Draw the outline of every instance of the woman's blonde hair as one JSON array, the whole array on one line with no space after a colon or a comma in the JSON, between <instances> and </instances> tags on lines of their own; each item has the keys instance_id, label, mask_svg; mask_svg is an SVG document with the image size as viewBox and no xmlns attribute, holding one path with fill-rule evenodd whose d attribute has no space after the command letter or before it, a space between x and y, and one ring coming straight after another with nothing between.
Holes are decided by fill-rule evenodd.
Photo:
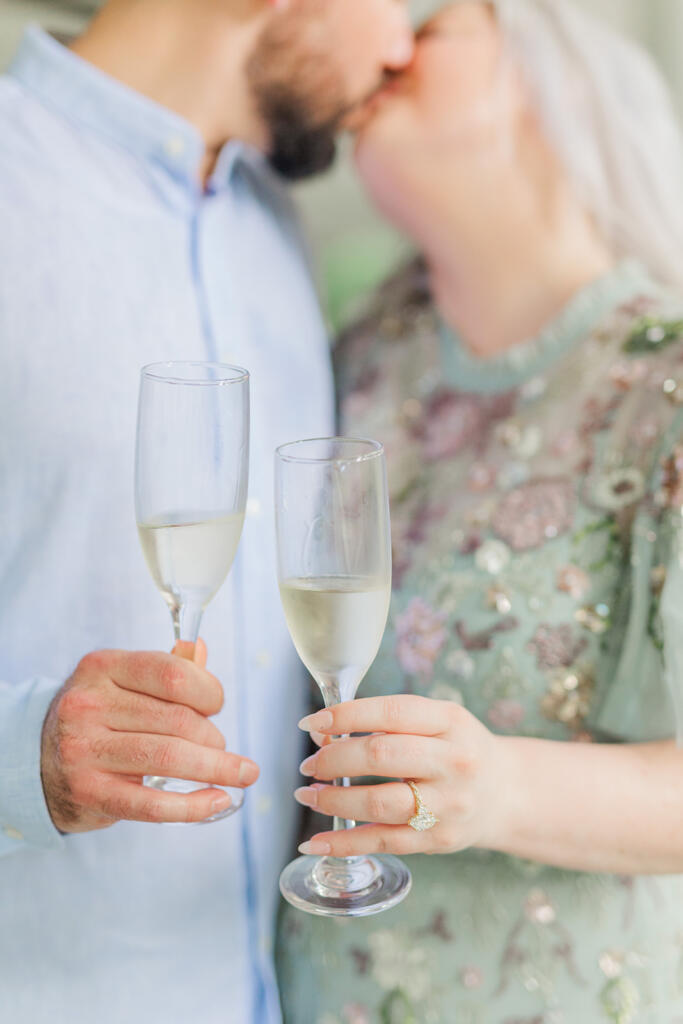
<instances>
[{"instance_id":1,"label":"woman's blonde hair","mask_svg":"<svg viewBox=\"0 0 683 1024\"><path fill-rule=\"evenodd\" d=\"M581 9L571 0L493 0L509 53L521 67L550 142L572 178L581 199L617 257L639 259L662 284L683 288L683 139L668 89L652 60L640 47L624 38Z\"/></svg>"}]
</instances>

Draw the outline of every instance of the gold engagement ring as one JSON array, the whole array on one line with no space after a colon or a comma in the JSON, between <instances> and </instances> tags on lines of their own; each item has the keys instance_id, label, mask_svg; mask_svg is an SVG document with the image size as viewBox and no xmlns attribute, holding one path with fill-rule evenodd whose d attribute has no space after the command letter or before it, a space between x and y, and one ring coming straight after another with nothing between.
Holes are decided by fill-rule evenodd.
<instances>
[{"instance_id":1,"label":"gold engagement ring","mask_svg":"<svg viewBox=\"0 0 683 1024\"><path fill-rule=\"evenodd\" d=\"M406 784L410 787L415 801L415 815L411 817L408 823L414 830L420 832L429 830L439 823L439 819L430 811L426 807L422 799L420 792L416 783L411 780L405 780Z\"/></svg>"}]
</instances>

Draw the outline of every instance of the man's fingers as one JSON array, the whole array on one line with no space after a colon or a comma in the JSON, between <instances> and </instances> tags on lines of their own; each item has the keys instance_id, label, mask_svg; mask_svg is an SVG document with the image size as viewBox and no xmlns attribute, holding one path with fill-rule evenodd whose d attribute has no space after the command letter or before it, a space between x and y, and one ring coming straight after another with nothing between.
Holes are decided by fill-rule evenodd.
<instances>
[{"instance_id":1,"label":"man's fingers","mask_svg":"<svg viewBox=\"0 0 683 1024\"><path fill-rule=\"evenodd\" d=\"M123 689L139 692L162 700L186 705L205 715L214 715L221 709L223 702L223 692L220 682L211 674L190 660L161 653L132 653L122 652L114 665L113 681Z\"/></svg>"},{"instance_id":2,"label":"man's fingers","mask_svg":"<svg viewBox=\"0 0 683 1024\"><path fill-rule=\"evenodd\" d=\"M100 802L101 812L114 820L127 820L157 823L199 822L231 806L232 799L221 790L209 788L186 794L169 793L123 780L113 780L110 776L103 779L104 793Z\"/></svg>"},{"instance_id":3,"label":"man's fingers","mask_svg":"<svg viewBox=\"0 0 683 1024\"><path fill-rule=\"evenodd\" d=\"M192 661L201 668L206 668L208 654L206 645L200 637L196 643L185 641L178 641L173 649L172 654L185 660Z\"/></svg>"},{"instance_id":4,"label":"man's fingers","mask_svg":"<svg viewBox=\"0 0 683 1024\"><path fill-rule=\"evenodd\" d=\"M224 736L211 720L186 705L169 703L143 694L126 692L109 714L107 724L112 731L131 733L146 733L178 737L200 745L224 750L226 745Z\"/></svg>"},{"instance_id":5,"label":"man's fingers","mask_svg":"<svg viewBox=\"0 0 683 1024\"><path fill-rule=\"evenodd\" d=\"M196 644L189 641L177 641L171 652L172 655L181 659L194 662L195 660Z\"/></svg>"},{"instance_id":6,"label":"man's fingers","mask_svg":"<svg viewBox=\"0 0 683 1024\"><path fill-rule=\"evenodd\" d=\"M222 786L243 788L253 784L259 776L259 770L256 764L247 758L220 750L199 745L179 738L137 733L112 733L97 742L98 766L105 772L130 775L151 775L183 779Z\"/></svg>"},{"instance_id":7,"label":"man's fingers","mask_svg":"<svg viewBox=\"0 0 683 1024\"><path fill-rule=\"evenodd\" d=\"M314 731L330 735L342 735L377 732L416 734L427 736L440 736L453 726L453 720L462 710L458 706L413 695L392 695L390 696L366 698L339 704L302 719L298 726L306 731Z\"/></svg>"},{"instance_id":8,"label":"man's fingers","mask_svg":"<svg viewBox=\"0 0 683 1024\"><path fill-rule=\"evenodd\" d=\"M206 645L202 638L198 638L195 647L194 660L197 665L202 668L206 668L208 654Z\"/></svg>"}]
</instances>

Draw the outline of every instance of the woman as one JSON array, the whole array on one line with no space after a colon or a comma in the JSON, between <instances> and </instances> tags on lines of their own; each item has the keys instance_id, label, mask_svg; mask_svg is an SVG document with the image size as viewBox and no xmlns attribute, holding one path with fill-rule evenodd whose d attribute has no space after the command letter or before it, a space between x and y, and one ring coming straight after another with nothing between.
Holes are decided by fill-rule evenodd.
<instances>
[{"instance_id":1,"label":"woman","mask_svg":"<svg viewBox=\"0 0 683 1024\"><path fill-rule=\"evenodd\" d=\"M302 852L348 855L386 850L410 858L415 888L402 905L377 917L343 924L284 911L280 961L286 1024L515 1024L672 1023L683 1019L683 755L675 743L674 706L683 683L683 304L670 295L683 281L683 161L672 114L659 80L641 55L560 0L515 0L508 4L461 3L446 9L421 32L414 66L381 97L358 142L358 166L382 210L413 237L425 260L390 283L373 314L342 341L338 351L343 429L385 441L390 479L395 557L394 601L386 637L358 701L313 716L301 724L316 735L373 734L325 745L301 767L307 782L296 798L319 812L370 823L334 836L327 821ZM422 832L410 827L416 798L404 779L412 780L438 823ZM333 790L328 782L338 776L400 780Z\"/></svg>"}]
</instances>

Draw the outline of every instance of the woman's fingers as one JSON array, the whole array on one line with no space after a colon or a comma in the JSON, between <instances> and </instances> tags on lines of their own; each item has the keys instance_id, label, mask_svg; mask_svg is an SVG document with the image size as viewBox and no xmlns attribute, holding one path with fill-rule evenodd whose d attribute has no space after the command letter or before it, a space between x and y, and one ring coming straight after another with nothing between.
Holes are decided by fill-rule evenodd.
<instances>
[{"instance_id":1,"label":"woman's fingers","mask_svg":"<svg viewBox=\"0 0 683 1024\"><path fill-rule=\"evenodd\" d=\"M417 734L428 736L439 736L450 730L457 715L467 713L455 704L412 695L391 695L391 696L367 698L335 705L302 719L298 726L305 731L315 731L329 735L342 735L379 732Z\"/></svg>"},{"instance_id":2,"label":"woman's fingers","mask_svg":"<svg viewBox=\"0 0 683 1024\"><path fill-rule=\"evenodd\" d=\"M303 762L300 769L304 776L327 782L340 777L356 778L366 776L390 778L430 779L443 777L452 758L452 746L442 740L418 735L398 735L376 734L367 737L344 739L328 744Z\"/></svg>"},{"instance_id":3,"label":"woman's fingers","mask_svg":"<svg viewBox=\"0 0 683 1024\"><path fill-rule=\"evenodd\" d=\"M322 733L312 731L310 734L311 739L316 746L322 747L334 741L331 736L327 736Z\"/></svg>"},{"instance_id":4,"label":"woman's fingers","mask_svg":"<svg viewBox=\"0 0 683 1024\"><path fill-rule=\"evenodd\" d=\"M353 829L336 832L319 833L308 842L301 845L298 850L304 854L344 857L377 853L391 853L401 856L432 851L433 843L429 832L417 832L408 826L398 826L370 824L359 826Z\"/></svg>"},{"instance_id":5,"label":"woman's fingers","mask_svg":"<svg viewBox=\"0 0 683 1024\"><path fill-rule=\"evenodd\" d=\"M316 784L299 789L294 794L298 802L323 814L357 821L395 825L406 824L416 812L414 795L406 783L398 782L380 785L343 787ZM421 786L421 795L426 805L438 816L438 794L428 786Z\"/></svg>"}]
</instances>

